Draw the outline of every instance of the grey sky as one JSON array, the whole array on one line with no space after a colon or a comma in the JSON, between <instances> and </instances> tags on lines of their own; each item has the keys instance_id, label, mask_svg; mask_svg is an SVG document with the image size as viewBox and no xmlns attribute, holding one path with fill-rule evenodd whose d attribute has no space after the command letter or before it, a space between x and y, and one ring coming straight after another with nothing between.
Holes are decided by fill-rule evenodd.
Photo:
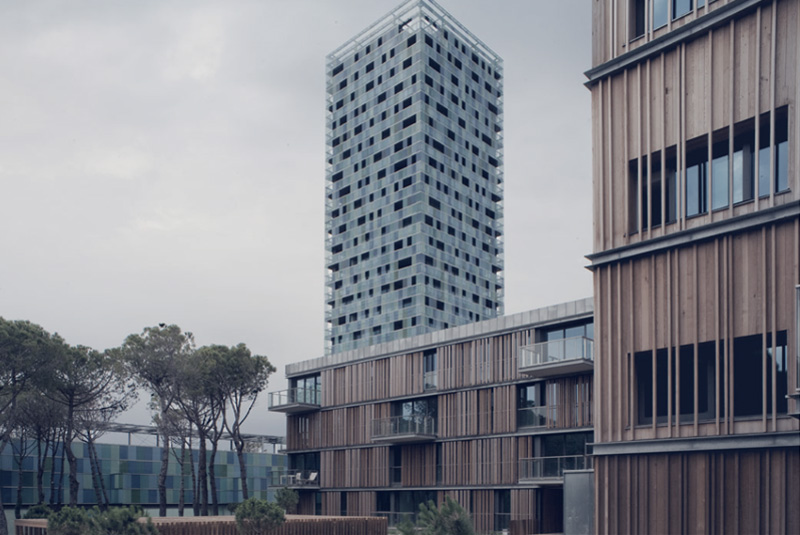
<instances>
[{"instance_id":1,"label":"grey sky","mask_svg":"<svg viewBox=\"0 0 800 535\"><path fill-rule=\"evenodd\" d=\"M103 349L119 345L127 335L164 321L194 332L199 345L245 343L256 353L267 355L279 369L269 390L284 389L283 367L290 362L321 356L323 333L325 55L399 4L398 0L72 1L0 1L0 315L8 319L30 319L71 342ZM591 251L591 122L589 93L582 85L590 60L590 2L583 0L443 0L439 3L505 60L505 145L506 313L512 313L591 295L592 285L583 255ZM265 407L250 431L283 435L283 416L266 414ZM147 424L141 407L126 419Z\"/></svg>"}]
</instances>

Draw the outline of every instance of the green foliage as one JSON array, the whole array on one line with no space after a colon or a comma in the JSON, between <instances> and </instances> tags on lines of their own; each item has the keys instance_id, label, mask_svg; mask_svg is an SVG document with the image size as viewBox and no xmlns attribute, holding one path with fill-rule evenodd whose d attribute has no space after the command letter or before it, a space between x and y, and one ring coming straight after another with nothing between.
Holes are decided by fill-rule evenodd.
<instances>
[{"instance_id":1,"label":"green foliage","mask_svg":"<svg viewBox=\"0 0 800 535\"><path fill-rule=\"evenodd\" d=\"M48 535L84 535L91 533L94 523L85 510L77 507L64 507L59 511L54 513L48 517Z\"/></svg>"},{"instance_id":2,"label":"green foliage","mask_svg":"<svg viewBox=\"0 0 800 535\"><path fill-rule=\"evenodd\" d=\"M279 505L256 498L250 498L240 504L236 509L235 516L238 530L241 535L264 535L283 524L285 520L284 511Z\"/></svg>"},{"instance_id":3,"label":"green foliage","mask_svg":"<svg viewBox=\"0 0 800 535\"><path fill-rule=\"evenodd\" d=\"M416 529L414 524L411 520L409 516L404 516L402 521L396 525L396 529L400 535L416 535Z\"/></svg>"},{"instance_id":4,"label":"green foliage","mask_svg":"<svg viewBox=\"0 0 800 535\"><path fill-rule=\"evenodd\" d=\"M423 535L474 535L474 530L471 519L466 511L456 502L446 495L445 500L441 507L437 508L434 502L430 501L426 504L420 504L420 511L417 526L420 528Z\"/></svg>"},{"instance_id":5,"label":"green foliage","mask_svg":"<svg viewBox=\"0 0 800 535\"><path fill-rule=\"evenodd\" d=\"M158 535L158 532L149 517L145 523L141 523L137 520L143 516L143 512L137 507L131 506L129 507L115 507L103 512L96 508L92 509L91 517L94 522L94 530L92 535Z\"/></svg>"},{"instance_id":6,"label":"green foliage","mask_svg":"<svg viewBox=\"0 0 800 535\"><path fill-rule=\"evenodd\" d=\"M275 498L278 505L290 514L294 514L296 511L296 507L299 501L299 496L298 492L287 487L282 487L276 491Z\"/></svg>"},{"instance_id":7,"label":"green foliage","mask_svg":"<svg viewBox=\"0 0 800 535\"><path fill-rule=\"evenodd\" d=\"M49 506L45 504L39 504L33 506L29 509L27 511L23 517L25 519L47 519L52 513L53 515L53 510Z\"/></svg>"},{"instance_id":8,"label":"green foliage","mask_svg":"<svg viewBox=\"0 0 800 535\"><path fill-rule=\"evenodd\" d=\"M158 535L158 531L148 517L146 524L137 521L143 515L142 510L132 506L111 508L104 512L96 507L89 511L75 507L64 507L59 511L51 514L48 518L48 535Z\"/></svg>"}]
</instances>

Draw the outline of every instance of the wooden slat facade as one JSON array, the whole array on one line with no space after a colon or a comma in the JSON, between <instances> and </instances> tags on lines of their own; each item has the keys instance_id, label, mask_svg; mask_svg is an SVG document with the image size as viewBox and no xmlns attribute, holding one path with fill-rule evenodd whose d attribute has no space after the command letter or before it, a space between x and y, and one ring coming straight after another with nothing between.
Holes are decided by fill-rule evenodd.
<instances>
[{"instance_id":1,"label":"wooden slat facade","mask_svg":"<svg viewBox=\"0 0 800 535\"><path fill-rule=\"evenodd\" d=\"M300 512L313 512L317 506L315 493L320 493L320 513L358 515L386 513L378 510L378 493L430 491L441 501L446 492L472 513L478 533L489 533L513 520L534 519L536 526L547 525L548 516L558 516L553 526L561 526L561 504L549 503L550 510L537 510L550 500L531 484L519 485L519 459L535 456L537 436L542 432L591 430L593 395L591 373L537 379L518 373L519 348L537 342L537 330L559 325L551 319L541 326L525 324L493 334L351 363L320 370L322 399L320 411L287 416L287 453L319 452L320 489L301 489ZM417 399L436 399L436 439L430 442L403 444L373 443L371 435L372 420L393 416L392 404ZM520 385L540 384L549 417L546 424L535 429L518 427L517 405ZM436 349L436 389L424 390L424 354ZM591 305L587 311L559 319L566 324L591 322ZM506 510L497 512L496 492L503 493Z\"/></svg>"},{"instance_id":2,"label":"wooden slat facade","mask_svg":"<svg viewBox=\"0 0 800 535\"><path fill-rule=\"evenodd\" d=\"M794 291L800 280L800 33L800 0L724 0L692 2L688 14L673 18L674 1L663 2L668 11L664 27L652 28L654 1L604 0L593 2L593 68L587 73L592 94L594 215L595 355L595 530L600 533L685 532L708 533L800 533L797 477L798 448L759 447L698 454L690 441L714 436L734 443L739 435L787 436L796 441L800 425L786 413L794 408L784 395L799 390ZM705 164L705 210L693 214L695 187L689 183L691 167ZM673 440L672 453L644 454L638 441ZM751 352L755 365L744 361L743 343L756 339L761 347ZM780 140L785 138L786 160L776 164ZM787 185L776 187L780 164ZM644 8L643 27L637 27L637 9ZM759 173L766 172L766 190L760 190ZM741 171L733 163L737 150L742 154ZM713 165L722 155L728 155L725 167ZM758 393L747 408L743 400L752 392ZM742 366L754 370L750 377L742 377ZM714 197L728 200L714 208ZM716 183L724 195L713 192Z\"/></svg>"}]
</instances>

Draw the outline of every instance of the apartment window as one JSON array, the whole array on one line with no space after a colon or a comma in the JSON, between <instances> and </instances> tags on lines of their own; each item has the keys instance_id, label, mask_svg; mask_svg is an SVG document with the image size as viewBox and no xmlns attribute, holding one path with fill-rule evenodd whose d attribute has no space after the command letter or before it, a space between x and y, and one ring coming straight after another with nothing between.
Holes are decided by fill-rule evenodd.
<instances>
[{"instance_id":1,"label":"apartment window","mask_svg":"<svg viewBox=\"0 0 800 535\"><path fill-rule=\"evenodd\" d=\"M435 349L425 351L423 355L424 381L424 390L435 390L438 385L437 362L437 353Z\"/></svg>"},{"instance_id":2,"label":"apartment window","mask_svg":"<svg viewBox=\"0 0 800 535\"><path fill-rule=\"evenodd\" d=\"M668 0L652 0L652 11L653 29L657 29L667 24L668 18Z\"/></svg>"},{"instance_id":3,"label":"apartment window","mask_svg":"<svg viewBox=\"0 0 800 535\"><path fill-rule=\"evenodd\" d=\"M671 414L673 423L678 417L682 422L693 421L696 408L699 420L707 420L715 417L716 367L716 344L712 341L698 344L697 367L698 395L696 400L694 393L695 373L695 357L693 345L686 345L669 350L665 348L649 351L637 352L634 356L637 408L637 424L642 425L652 424L654 413L657 423L665 423ZM653 366L655 366L655 383L653 379ZM720 407L725 407L722 400Z\"/></svg>"},{"instance_id":4,"label":"apartment window","mask_svg":"<svg viewBox=\"0 0 800 535\"><path fill-rule=\"evenodd\" d=\"M780 193L789 189L788 172L788 153L789 149L788 140L788 126L787 107L776 110L775 131L775 192Z\"/></svg>"},{"instance_id":5,"label":"apartment window","mask_svg":"<svg viewBox=\"0 0 800 535\"><path fill-rule=\"evenodd\" d=\"M705 136L687 143L686 195L686 216L689 217L705 213L707 212L707 178L708 156Z\"/></svg>"},{"instance_id":6,"label":"apartment window","mask_svg":"<svg viewBox=\"0 0 800 535\"><path fill-rule=\"evenodd\" d=\"M734 417L762 416L764 410L764 397L767 403L766 412L771 413L773 409L772 405L773 389L776 397L776 413L785 414L787 410L787 402L786 398L788 377L787 372L787 331L780 331L777 335L775 347L773 348L771 332L766 336L766 364L763 359L762 335L745 336L734 339L733 352L734 361L733 365ZM776 367L776 383L773 387L772 376L773 359ZM766 396L764 396L764 369L766 366Z\"/></svg>"},{"instance_id":7,"label":"apartment window","mask_svg":"<svg viewBox=\"0 0 800 535\"><path fill-rule=\"evenodd\" d=\"M630 39L632 40L641 37L645 34L645 6L646 0L631 0L630 5Z\"/></svg>"},{"instance_id":8,"label":"apartment window","mask_svg":"<svg viewBox=\"0 0 800 535\"><path fill-rule=\"evenodd\" d=\"M733 200L734 204L752 200L754 196L754 149L754 120L749 120L744 123L741 128L742 132L734 136L734 151L732 160L733 190Z\"/></svg>"},{"instance_id":9,"label":"apartment window","mask_svg":"<svg viewBox=\"0 0 800 535\"><path fill-rule=\"evenodd\" d=\"M545 427L547 422L546 418L547 414L545 392L545 383L541 382L532 384L520 385L518 389L517 420L517 428L536 427Z\"/></svg>"},{"instance_id":10,"label":"apartment window","mask_svg":"<svg viewBox=\"0 0 800 535\"><path fill-rule=\"evenodd\" d=\"M294 402L299 403L320 404L321 379L319 374L296 378L290 380L290 386L294 391L295 398Z\"/></svg>"},{"instance_id":11,"label":"apartment window","mask_svg":"<svg viewBox=\"0 0 800 535\"><path fill-rule=\"evenodd\" d=\"M775 110L775 143L770 142L770 121L768 112L760 116L760 132L758 178L758 197L769 197L772 188L777 193L789 190L788 169L788 111L786 106ZM774 186L770 184L771 172L774 168Z\"/></svg>"},{"instance_id":12,"label":"apartment window","mask_svg":"<svg viewBox=\"0 0 800 535\"><path fill-rule=\"evenodd\" d=\"M729 205L729 170L728 143L727 137L720 140L713 145L712 152L711 177L711 188L712 194L711 198L712 210L724 208Z\"/></svg>"},{"instance_id":13,"label":"apartment window","mask_svg":"<svg viewBox=\"0 0 800 535\"><path fill-rule=\"evenodd\" d=\"M693 0L672 0L672 6L673 20L683 16L692 11Z\"/></svg>"}]
</instances>

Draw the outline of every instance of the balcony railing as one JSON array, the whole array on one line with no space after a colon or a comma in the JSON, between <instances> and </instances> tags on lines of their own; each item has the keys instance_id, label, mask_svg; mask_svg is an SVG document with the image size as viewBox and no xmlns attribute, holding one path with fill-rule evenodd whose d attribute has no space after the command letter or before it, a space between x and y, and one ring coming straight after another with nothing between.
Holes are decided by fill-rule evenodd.
<instances>
[{"instance_id":1,"label":"balcony railing","mask_svg":"<svg viewBox=\"0 0 800 535\"><path fill-rule=\"evenodd\" d=\"M424 391L435 390L438 388L438 376L436 371L431 371L429 372L425 372L423 377L424 387Z\"/></svg>"},{"instance_id":2,"label":"balcony railing","mask_svg":"<svg viewBox=\"0 0 800 535\"><path fill-rule=\"evenodd\" d=\"M546 483L544 482L556 483L563 482L563 475L565 470L582 470L592 468L592 457L587 455L574 455L570 456L563 456L541 457L520 459L519 464L519 483Z\"/></svg>"},{"instance_id":3,"label":"balcony railing","mask_svg":"<svg viewBox=\"0 0 800 535\"><path fill-rule=\"evenodd\" d=\"M534 377L547 377L587 372L593 370L593 340L582 336L578 337L547 341L520 348L519 365L519 371Z\"/></svg>"},{"instance_id":4,"label":"balcony railing","mask_svg":"<svg viewBox=\"0 0 800 535\"><path fill-rule=\"evenodd\" d=\"M288 470L280 476L281 486L284 486L292 488L319 488L319 470Z\"/></svg>"},{"instance_id":5,"label":"balcony railing","mask_svg":"<svg viewBox=\"0 0 800 535\"><path fill-rule=\"evenodd\" d=\"M540 407L533 407L519 408L517 411L517 426L520 428L525 428L546 427L548 422L548 417L552 421L554 421L556 417L556 407L538 406Z\"/></svg>"},{"instance_id":6,"label":"balcony railing","mask_svg":"<svg viewBox=\"0 0 800 535\"><path fill-rule=\"evenodd\" d=\"M298 387L282 391L274 392L269 393L269 410L274 412L295 413L301 413L319 410L321 394L320 389L302 388Z\"/></svg>"},{"instance_id":7,"label":"balcony railing","mask_svg":"<svg viewBox=\"0 0 800 535\"><path fill-rule=\"evenodd\" d=\"M432 416L415 415L411 416L397 416L393 417L376 419L372 421L372 440L377 442L398 443L421 442L433 440L436 438L436 424L435 420Z\"/></svg>"}]
</instances>

